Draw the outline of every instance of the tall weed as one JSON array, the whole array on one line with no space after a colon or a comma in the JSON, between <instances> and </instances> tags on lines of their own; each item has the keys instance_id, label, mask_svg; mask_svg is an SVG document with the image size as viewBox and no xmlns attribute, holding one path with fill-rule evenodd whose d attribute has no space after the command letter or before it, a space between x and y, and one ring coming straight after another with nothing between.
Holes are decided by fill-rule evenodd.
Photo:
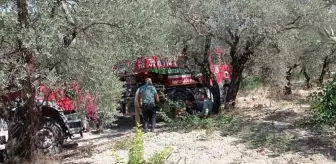
<instances>
[{"instance_id":1,"label":"tall weed","mask_svg":"<svg viewBox=\"0 0 336 164\"><path fill-rule=\"evenodd\" d=\"M168 147L165 148L161 151L157 152L147 160L144 159L144 134L141 130L141 125L138 124L136 130L135 137L131 140L128 155L128 160L127 164L162 164L166 162L172 151L172 149ZM121 164L125 164L125 160L120 157L115 150L112 153L115 159L116 163Z\"/></svg>"}]
</instances>

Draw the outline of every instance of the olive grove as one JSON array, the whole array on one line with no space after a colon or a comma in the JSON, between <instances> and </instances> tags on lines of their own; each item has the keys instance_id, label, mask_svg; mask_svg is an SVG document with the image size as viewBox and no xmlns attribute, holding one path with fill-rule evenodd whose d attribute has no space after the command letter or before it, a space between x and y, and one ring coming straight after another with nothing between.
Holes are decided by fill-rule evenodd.
<instances>
[{"instance_id":1,"label":"olive grove","mask_svg":"<svg viewBox=\"0 0 336 164\"><path fill-rule=\"evenodd\" d=\"M245 65L253 62L255 72L259 72L258 76L271 76L273 83L279 84L286 87L290 94L290 80L286 80L286 73L290 74L293 69L300 65L303 71L307 73L308 66L299 62L310 59L310 54L318 49L317 41L318 37L317 30L320 26L328 25L332 20L331 14L328 11L323 1L316 1L312 2L304 1L254 1L250 0L242 1L231 1L229 0L205 2L183 0L185 1L174 1L175 17L181 20L182 25L181 29L193 30L193 35L197 40L198 36L208 37L207 41L226 46L230 57L233 70L233 74L232 81L227 101L235 100L242 79L242 75L246 69ZM260 75L266 69L270 70L268 75ZM320 61L324 57L318 57L316 61ZM313 51L308 49L315 46ZM183 27L190 26L187 28Z\"/></svg>"},{"instance_id":2,"label":"olive grove","mask_svg":"<svg viewBox=\"0 0 336 164\"><path fill-rule=\"evenodd\" d=\"M27 95L24 101L26 109L25 135L30 137L19 136L13 145L13 154L7 152L8 160L14 154L20 158L30 158L34 149L33 137L39 108L32 100L34 89L41 78L53 83L57 81L76 79L84 89L94 93L98 96L100 110L113 117L120 94L122 84L113 73L113 65L120 60L145 55L173 55L179 52L184 53L190 60L194 60L200 64L203 73L209 74L208 67L205 63L205 54L213 47L219 46L225 48L228 61L232 65L233 73L229 94L226 101L234 101L240 88L241 83L245 74L261 77L266 85L275 84L285 89L285 93L290 94L292 74L297 70L298 74L302 75L308 88L316 81L321 84L325 75L335 61L335 51L334 46L319 42L318 30L324 27L333 26L335 14L329 11L330 4L320 0L309 1L305 0L290 1L262 0L213 0L209 1L191 0L145 0L141 1L127 0L85 0L79 1L71 0L38 1L34 0L0 0L1 18L0 23L1 31L0 52L1 58L0 63L0 93L3 94L13 90L23 90ZM3 118L7 117L6 104L1 104Z\"/></svg>"},{"instance_id":3,"label":"olive grove","mask_svg":"<svg viewBox=\"0 0 336 164\"><path fill-rule=\"evenodd\" d=\"M34 89L42 79L52 84L58 81L75 79L79 81L82 88L89 90L98 96L100 109L108 113L113 113L115 109L115 103L120 96L118 92L121 88L121 84L113 74L112 66L119 59L140 55L145 55L145 52L160 53L168 49L164 41L164 29L158 26L169 21L163 19L162 13L168 14L163 1L149 1L145 2L127 1L55 1L51 3L47 1L28 1L24 0L10 1L1 1L2 16L1 21L1 80L1 94L18 91L27 95L23 101L25 121L19 135L15 134L17 122L13 121L13 127L11 124L8 104L2 104L2 118L6 118L9 125L9 143L5 163L22 163L21 159L30 159L35 150L34 137L40 109L34 101Z\"/></svg>"}]
</instances>

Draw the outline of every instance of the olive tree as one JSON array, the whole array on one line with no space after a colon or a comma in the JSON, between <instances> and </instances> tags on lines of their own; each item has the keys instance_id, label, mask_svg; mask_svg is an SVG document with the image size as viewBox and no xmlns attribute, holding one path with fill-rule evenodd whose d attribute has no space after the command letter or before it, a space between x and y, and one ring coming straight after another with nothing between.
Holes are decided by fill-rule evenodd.
<instances>
[{"instance_id":1,"label":"olive tree","mask_svg":"<svg viewBox=\"0 0 336 164\"><path fill-rule=\"evenodd\" d=\"M258 1L250 0L235 1L229 0L214 0L210 2L182 0L184 1L174 1L177 11L176 17L180 18L182 22L189 25L198 35L217 40L224 45L229 46L229 54L231 58L231 63L233 70L231 85L227 97L227 101L234 101L236 97L242 78L242 74L245 68L246 63L262 53L265 48L269 50L269 46L277 45L277 38L285 32L293 30L303 30L315 25L316 22L325 18L325 9L324 2L320 1L307 1L303 0L297 1L276 1L262 0ZM272 58L272 54L268 54L266 58Z\"/></svg>"},{"instance_id":2,"label":"olive tree","mask_svg":"<svg viewBox=\"0 0 336 164\"><path fill-rule=\"evenodd\" d=\"M11 134L13 127L9 126L11 147L7 154L8 163L19 163L24 158L29 159L34 151L34 136L38 122L37 118L40 114L40 109L34 101L34 91L36 87L36 75L56 82L62 80L77 79L83 87L94 91L99 98L101 108L112 109L111 102L118 97L115 93L119 90L121 85L113 74L113 65L120 59L143 54L148 52L155 53L160 49L160 53L167 51L168 47L165 43L165 29L161 27L161 23L170 23L166 19L160 19L166 11L164 1L147 1L142 3L134 1L111 1L107 0L91 1L86 0L82 1L63 0L47 1L36 1L18 0L16 1L1 1L2 18L1 23L1 78L1 95L17 90L27 96L23 99L25 120L22 135L17 136L15 140ZM1 103L3 111L7 111L8 104Z\"/></svg>"}]
</instances>

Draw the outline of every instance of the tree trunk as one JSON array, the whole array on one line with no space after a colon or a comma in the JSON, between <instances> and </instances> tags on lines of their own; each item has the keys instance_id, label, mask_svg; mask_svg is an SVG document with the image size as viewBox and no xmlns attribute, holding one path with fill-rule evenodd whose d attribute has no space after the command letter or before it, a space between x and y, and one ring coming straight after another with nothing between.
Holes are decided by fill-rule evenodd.
<instances>
[{"instance_id":1,"label":"tree trunk","mask_svg":"<svg viewBox=\"0 0 336 164\"><path fill-rule=\"evenodd\" d=\"M210 36L206 36L205 40L204 49L203 55L202 72L203 76L205 76L207 78L212 78L212 73L211 75L210 67L208 59L208 54L210 50L211 46L211 42L212 40Z\"/></svg>"},{"instance_id":2,"label":"tree trunk","mask_svg":"<svg viewBox=\"0 0 336 164\"><path fill-rule=\"evenodd\" d=\"M322 68L321 72L318 79L318 84L321 85L323 84L325 75L327 71L327 69L329 65L330 61L329 63L329 56L326 56L323 61Z\"/></svg>"},{"instance_id":3,"label":"tree trunk","mask_svg":"<svg viewBox=\"0 0 336 164\"><path fill-rule=\"evenodd\" d=\"M230 86L228 90L228 94L226 100L226 102L229 102L228 106L226 106L226 108L229 107L234 108L235 106L235 102L240 86L240 84L242 80L242 76L245 66L245 65L250 58L250 57L252 54L252 52L251 51L247 51L239 57L236 56L236 54L231 54L232 59L231 63L232 69L232 76ZM236 53L234 52L230 51L232 52L230 53Z\"/></svg>"},{"instance_id":4,"label":"tree trunk","mask_svg":"<svg viewBox=\"0 0 336 164\"><path fill-rule=\"evenodd\" d=\"M270 68L266 66L262 66L261 71L261 80L262 84L269 84L270 80L269 76L270 78Z\"/></svg>"},{"instance_id":5,"label":"tree trunk","mask_svg":"<svg viewBox=\"0 0 336 164\"><path fill-rule=\"evenodd\" d=\"M32 61L32 52L27 48L23 46L21 39L17 38L17 44L18 42L17 48L19 57L18 58L19 64L24 65L28 62L28 66L25 71L28 75L26 79L20 82L22 87L20 90L22 94L21 101L26 104L16 109L15 114L11 114L7 118L9 138L8 139L8 143L6 147L5 159L4 163L9 164L23 163L25 161L30 161L31 158L35 150L34 147L34 137L37 125L39 120L38 118L39 114L35 103L34 94L34 89L32 85L33 82L31 78L33 72ZM19 30L25 28L29 28L29 23L28 2L25 0L17 0L18 26Z\"/></svg>"},{"instance_id":6,"label":"tree trunk","mask_svg":"<svg viewBox=\"0 0 336 164\"><path fill-rule=\"evenodd\" d=\"M305 82L307 89L310 89L312 86L310 82L311 78L310 78L309 74L308 74L305 66L304 65L301 71L305 78Z\"/></svg>"},{"instance_id":7,"label":"tree trunk","mask_svg":"<svg viewBox=\"0 0 336 164\"><path fill-rule=\"evenodd\" d=\"M288 69L286 73L286 77L285 77L287 81L287 83L285 87L284 88L284 94L287 95L291 94L292 92L291 84L292 72L292 71L299 65L295 64L292 66L287 67Z\"/></svg>"},{"instance_id":8,"label":"tree trunk","mask_svg":"<svg viewBox=\"0 0 336 164\"><path fill-rule=\"evenodd\" d=\"M29 20L28 16L29 18L28 8L28 4L27 0L17 0L16 3L17 1L17 5L18 21L21 29L22 28L28 28L29 26L29 21L27 20Z\"/></svg>"},{"instance_id":9,"label":"tree trunk","mask_svg":"<svg viewBox=\"0 0 336 164\"><path fill-rule=\"evenodd\" d=\"M331 59L336 51L336 49L332 49L329 54L329 55L326 56L323 61L322 68L320 75L318 79L318 84L321 85L323 84L324 80L324 78L329 69L328 69L330 62L331 64Z\"/></svg>"},{"instance_id":10,"label":"tree trunk","mask_svg":"<svg viewBox=\"0 0 336 164\"><path fill-rule=\"evenodd\" d=\"M212 40L211 36L206 36L205 41L203 57L202 71L203 77L205 77L207 79L211 79L212 83L212 86L208 84L205 84L210 90L213 96L213 100L214 102L213 106L212 113L217 114L219 113L220 103L220 89L215 76L211 71L210 68L210 64L208 58L209 53L211 46Z\"/></svg>"}]
</instances>

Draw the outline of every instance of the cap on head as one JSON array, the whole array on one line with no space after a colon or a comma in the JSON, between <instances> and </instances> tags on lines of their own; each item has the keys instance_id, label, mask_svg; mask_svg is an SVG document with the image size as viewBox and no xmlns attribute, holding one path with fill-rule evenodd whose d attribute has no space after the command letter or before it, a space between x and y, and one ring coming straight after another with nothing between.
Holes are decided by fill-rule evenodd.
<instances>
[{"instance_id":1,"label":"cap on head","mask_svg":"<svg viewBox=\"0 0 336 164\"><path fill-rule=\"evenodd\" d=\"M146 78L145 81L147 85L152 85L152 81L151 78Z\"/></svg>"}]
</instances>

